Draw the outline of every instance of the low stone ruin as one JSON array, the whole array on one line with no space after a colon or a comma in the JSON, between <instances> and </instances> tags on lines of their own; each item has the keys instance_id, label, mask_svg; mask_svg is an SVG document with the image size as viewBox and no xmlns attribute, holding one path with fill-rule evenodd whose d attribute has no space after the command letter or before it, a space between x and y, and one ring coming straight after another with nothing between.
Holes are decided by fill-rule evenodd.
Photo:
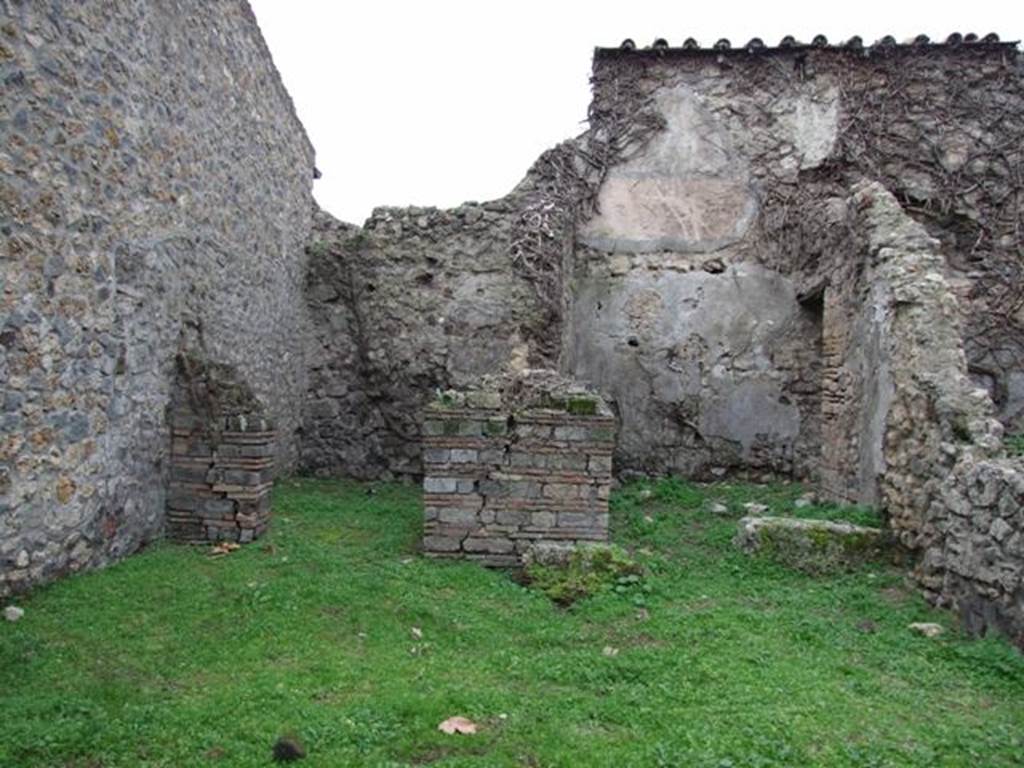
<instances>
[{"instance_id":1,"label":"low stone ruin","mask_svg":"<svg viewBox=\"0 0 1024 768\"><path fill-rule=\"evenodd\" d=\"M931 603L958 611L967 631L978 635L992 628L1004 634L1024 650L1024 494L1024 465L1019 458L996 458L977 461L968 456L955 466L943 482L940 501L935 502L935 533L916 570L918 580Z\"/></svg>"},{"instance_id":2,"label":"low stone ruin","mask_svg":"<svg viewBox=\"0 0 1024 768\"><path fill-rule=\"evenodd\" d=\"M916 561L914 572L930 601L960 611L971 631L1000 630L1024 646L1023 462L1002 450L1002 433L1024 434L1024 237L1021 221L1024 60L1017 43L957 34L941 42L809 44L619 47L595 49L587 130L544 153L506 197L451 209L380 207L359 227L313 209L314 153L246 2L177 1L174 14L146 14L147 36L137 31L140 4L0 3L1 55L16 119L0 123L0 196L11 210L0 263L0 596L122 558L163 533L186 540L252 539L266 527L271 469L384 480L427 476L428 553L513 563L530 537L573 541L605 537L611 418L534 403L469 400L474 381L516 355L532 368L554 367L615 401L619 418L614 463L622 477L674 474L701 481L731 477L784 478L812 484L828 501L875 505ZM173 359L183 345L234 367L217 397L187 401L188 388L176 387ZM115 50L126 54L98 80L75 78L79 65ZM422 408L436 390L468 393L429 409L423 437ZM52 127L68 123L66 104L76 103L71 142ZM166 106L141 115L133 104Z\"/></svg>"},{"instance_id":3,"label":"low stone ruin","mask_svg":"<svg viewBox=\"0 0 1024 768\"><path fill-rule=\"evenodd\" d=\"M194 356L182 354L178 357L179 383L171 408L169 420L172 426L171 479L167 502L166 534L169 539L180 542L201 543L214 541L251 542L266 532L270 517L270 492L273 480L276 434L261 405L245 385L234 380L234 373L229 367L212 364Z\"/></svg>"},{"instance_id":4,"label":"low stone ruin","mask_svg":"<svg viewBox=\"0 0 1024 768\"><path fill-rule=\"evenodd\" d=\"M425 517L423 551L431 557L471 559L492 566L518 566L528 548L537 541L571 544L608 540L608 508L616 422L606 403L597 395L546 372L535 371L511 380L481 382L479 389L443 393L425 409L423 419Z\"/></svg>"},{"instance_id":5,"label":"low stone ruin","mask_svg":"<svg viewBox=\"0 0 1024 768\"><path fill-rule=\"evenodd\" d=\"M881 529L825 520L766 516L762 517L745 517L740 520L734 544L748 554L758 554L806 572L821 573L842 570L881 558L891 546L890 537Z\"/></svg>"}]
</instances>

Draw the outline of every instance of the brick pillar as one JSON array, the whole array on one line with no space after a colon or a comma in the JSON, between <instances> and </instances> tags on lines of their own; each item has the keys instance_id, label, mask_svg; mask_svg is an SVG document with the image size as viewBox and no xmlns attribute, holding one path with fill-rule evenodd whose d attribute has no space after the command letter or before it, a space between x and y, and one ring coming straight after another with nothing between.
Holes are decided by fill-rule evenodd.
<instances>
[{"instance_id":1,"label":"brick pillar","mask_svg":"<svg viewBox=\"0 0 1024 768\"><path fill-rule=\"evenodd\" d=\"M218 430L186 410L173 413L171 465L172 473L167 505L167 535L170 540L194 543L216 541L250 542L266 531L270 517L270 493L272 486L276 433L264 418L257 416L235 416L224 418Z\"/></svg>"},{"instance_id":2,"label":"brick pillar","mask_svg":"<svg viewBox=\"0 0 1024 768\"><path fill-rule=\"evenodd\" d=\"M451 402L436 402L424 412L423 443L425 525L423 547L427 556L470 559L494 566L517 566L528 546L537 540L573 543L608 540L608 508L616 422L604 402L594 394L546 397L542 403L513 409L503 405L500 393L476 391L448 398Z\"/></svg>"}]
</instances>

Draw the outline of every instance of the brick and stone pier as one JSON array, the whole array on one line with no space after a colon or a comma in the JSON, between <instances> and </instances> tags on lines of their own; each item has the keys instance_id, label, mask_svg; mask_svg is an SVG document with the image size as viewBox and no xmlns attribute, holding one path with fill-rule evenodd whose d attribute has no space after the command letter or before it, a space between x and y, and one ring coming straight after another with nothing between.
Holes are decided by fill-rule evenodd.
<instances>
[{"instance_id":1,"label":"brick and stone pier","mask_svg":"<svg viewBox=\"0 0 1024 768\"><path fill-rule=\"evenodd\" d=\"M535 542L577 543L608 540L608 508L616 421L601 397L575 387L544 388L517 395L497 384L477 390L445 394L425 409L423 422L425 519L423 550L430 557L472 559L494 567L520 565L523 553Z\"/></svg>"},{"instance_id":2,"label":"brick and stone pier","mask_svg":"<svg viewBox=\"0 0 1024 768\"><path fill-rule=\"evenodd\" d=\"M233 417L226 419L222 431L216 435L204 425L180 416L174 423L172 453L172 477L168 496L166 533L169 539L180 542L199 543L214 541L250 542L266 531L270 516L270 503L276 434L261 417Z\"/></svg>"},{"instance_id":3,"label":"brick and stone pier","mask_svg":"<svg viewBox=\"0 0 1024 768\"><path fill-rule=\"evenodd\" d=\"M173 541L192 543L227 541L242 543L253 541L266 531L271 516L270 493L273 482L277 435L262 406L245 384L238 381L232 368L192 356L181 355L179 359L179 380L168 418L172 426L171 475L167 498L166 536Z\"/></svg>"}]
</instances>

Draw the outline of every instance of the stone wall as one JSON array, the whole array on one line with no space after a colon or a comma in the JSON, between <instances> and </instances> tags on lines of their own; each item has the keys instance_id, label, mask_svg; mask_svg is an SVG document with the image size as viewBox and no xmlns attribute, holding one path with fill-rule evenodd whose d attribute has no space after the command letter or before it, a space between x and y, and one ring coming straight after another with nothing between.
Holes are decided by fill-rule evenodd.
<instances>
[{"instance_id":1,"label":"stone wall","mask_svg":"<svg viewBox=\"0 0 1024 768\"><path fill-rule=\"evenodd\" d=\"M951 608L959 613L967 630L975 635L993 631L1004 633L1024 651L1024 463L1019 459L977 459L969 457L957 463L942 485L940 503L933 509L935 537L924 553L916 574L928 598L937 605Z\"/></svg>"},{"instance_id":2,"label":"stone wall","mask_svg":"<svg viewBox=\"0 0 1024 768\"><path fill-rule=\"evenodd\" d=\"M485 386L465 393L447 392L425 409L423 418L424 504L424 553L431 557L471 559L492 566L520 565L525 552L536 542L555 542L568 545L608 539L608 502L611 486L612 454L615 438L615 419L601 399L594 394L570 389L513 404L499 391Z\"/></svg>"},{"instance_id":3,"label":"stone wall","mask_svg":"<svg viewBox=\"0 0 1024 768\"><path fill-rule=\"evenodd\" d=\"M848 197L824 199L809 213L804 241L817 267L804 273L803 286L813 286L822 295L824 341L822 419L822 461L819 481L825 493L838 500L879 505L887 510L904 545L916 550L927 538L926 512L942 480L953 464L954 447L970 444L997 452L1002 431L988 395L970 380L961 337L961 311L936 238L904 211L895 196L876 181L854 183Z\"/></svg>"},{"instance_id":4,"label":"stone wall","mask_svg":"<svg viewBox=\"0 0 1024 768\"><path fill-rule=\"evenodd\" d=\"M175 354L180 350L201 350L207 358L233 365L264 403L280 434L279 466L294 465L301 398L307 380L304 340L309 321L303 295L306 241L312 204L313 153L247 5L242 0L115 3L88 1L38 3L0 2L0 271L4 288L0 301L0 381L4 381L0 436L0 593L127 554L163 528L172 432L166 414L173 387Z\"/></svg>"},{"instance_id":5,"label":"stone wall","mask_svg":"<svg viewBox=\"0 0 1024 768\"><path fill-rule=\"evenodd\" d=\"M709 258L670 254L603 259L590 253L590 260L578 269L570 319L571 340L564 356L567 371L610 396L622 420L616 460L620 472L643 474L677 473L702 480L731 474L808 477L816 465L819 444L817 431L821 333L819 315L796 302L796 286L787 277L749 261L726 266Z\"/></svg>"},{"instance_id":6,"label":"stone wall","mask_svg":"<svg viewBox=\"0 0 1024 768\"><path fill-rule=\"evenodd\" d=\"M880 477L881 501L900 540L922 556L914 572L931 602L958 610L970 632L1003 631L1024 650L1024 513L1024 461L1007 459L1002 443L1003 427L994 417L996 410L987 392L972 382L961 341L961 315L953 287L943 275L944 262L933 239L899 207L895 199L876 184L855 188L852 206L859 211L873 272L869 278L887 301L870 309L884 314L884 337L892 384L891 404L885 415L884 470Z\"/></svg>"},{"instance_id":7,"label":"stone wall","mask_svg":"<svg viewBox=\"0 0 1024 768\"><path fill-rule=\"evenodd\" d=\"M317 235L334 257L311 275L312 310L321 318L313 399L307 419L309 467L372 476L385 472L415 472L415 412L430 387L455 385L488 365L499 368L509 356L555 367L604 393L622 418L616 465L625 473L679 472L699 478L732 474L824 478L837 498L876 502L882 423L865 415L886 390L881 377L857 390L874 357L846 358L841 333L863 336L877 330L861 296L825 292L819 282L829 271L846 274L859 257L839 240L828 253L815 246L823 221L823 200L844 200L852 185L867 177L881 182L935 241L951 286L960 297L970 371L989 391L1006 426L1017 429L1019 383L1024 380L1024 304L1014 286L1023 285L1016 171L1024 138L1024 80L1016 47L993 42L958 45L880 45L869 48L804 46L766 50L597 50L589 132L546 153L507 199L448 211L382 209L359 234L334 224ZM385 275L364 312L362 354L355 356L336 298L345 282L335 266L346 261L362 272ZM455 285L478 285L487 316L441 331L435 310L458 309L469 297ZM444 265L443 281L427 282L428 257ZM345 259L351 237L372 245ZM826 345L832 345L833 370L822 370ZM397 385L404 370L416 371L416 382ZM478 225L454 224L472 210ZM838 397L840 417L823 403ZM367 385L355 384L358 371L369 372ZM481 252L482 268L463 256ZM852 459L860 475L844 474ZM478 344L481 327L491 344Z\"/></svg>"},{"instance_id":8,"label":"stone wall","mask_svg":"<svg viewBox=\"0 0 1024 768\"><path fill-rule=\"evenodd\" d=\"M535 293L528 282L516 273L509 250L513 215L510 202L480 205L471 203L452 210L378 208L362 228L343 224L323 212L317 213L311 245L307 297L316 328L308 353L311 367L302 446L302 467L315 472L342 472L360 478L418 476L421 472L420 411L438 389L465 388L485 374L498 372L518 359L525 366L527 353L523 329L533 322L539 311Z\"/></svg>"},{"instance_id":9,"label":"stone wall","mask_svg":"<svg viewBox=\"0 0 1024 768\"><path fill-rule=\"evenodd\" d=\"M824 243L817 245L827 253L808 282L820 287L823 343L821 419L821 457L817 480L824 497L847 503L880 505L879 481L885 469L884 433L894 390L887 339L891 299L889 286L881 281L863 238L864 229L872 224L858 219L848 200L835 198L821 204L819 214L808 219L824 229Z\"/></svg>"},{"instance_id":10,"label":"stone wall","mask_svg":"<svg viewBox=\"0 0 1024 768\"><path fill-rule=\"evenodd\" d=\"M826 350L838 350L825 361L845 397L824 400L825 457L823 490L841 498L873 501L886 511L891 529L905 547L920 556L914 573L931 602L958 610L970 632L1002 631L1024 647L1024 461L1006 458L1001 440L1003 431L988 393L971 380L961 340L961 314L953 285L946 277L938 242L903 210L894 196L876 181L857 184L843 205L827 204L846 215L833 222L845 243L847 269L834 272L825 291Z\"/></svg>"},{"instance_id":11,"label":"stone wall","mask_svg":"<svg viewBox=\"0 0 1024 768\"><path fill-rule=\"evenodd\" d=\"M566 370L616 399L624 419L617 466L651 472L680 471L701 477L722 467L820 477L841 498L874 503L880 462L883 423L871 415L886 408L885 360L864 341L879 334L866 281L855 280L863 296L837 278L830 293L822 289L823 275L850 275L861 257L842 241L846 214L822 203L842 199L861 178L878 179L932 238L951 285L960 296L971 372L987 385L1007 426L1018 428L1015 383L1024 369L1021 236L1016 168L1024 136L1024 83L1020 54L1012 44L924 45L860 47L795 46L769 50L597 50L594 78L641 91L663 120L663 131L609 170L597 196L597 214L580 224L573 279L573 314ZM840 228L827 251L813 241L830 225ZM597 90L592 110L615 98L615 88ZM844 334L858 341L848 349Z\"/></svg>"}]
</instances>

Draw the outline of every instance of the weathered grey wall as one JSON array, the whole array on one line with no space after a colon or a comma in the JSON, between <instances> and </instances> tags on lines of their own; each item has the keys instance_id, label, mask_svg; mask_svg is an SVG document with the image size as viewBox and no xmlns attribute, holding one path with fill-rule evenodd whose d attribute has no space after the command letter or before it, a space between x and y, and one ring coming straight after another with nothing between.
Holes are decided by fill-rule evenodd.
<instances>
[{"instance_id":1,"label":"weathered grey wall","mask_svg":"<svg viewBox=\"0 0 1024 768\"><path fill-rule=\"evenodd\" d=\"M622 86L595 91L595 110L626 86L640 92L662 119L664 129L609 171L597 195L598 212L580 225L573 279L574 320L565 358L569 371L625 404L618 467L703 474L718 466L769 469L816 476L838 499L878 502L885 417L891 390L881 326L873 308L886 300L857 275L863 256L849 245L847 214L821 204L832 198L841 209L849 187L864 178L879 179L936 241L933 251L945 261L942 271L960 295L970 371L992 394L1005 425L1018 430L1016 387L1024 369L1023 244L1021 240L1018 167L1024 142L1022 56L1014 46L882 46L865 50L807 47L772 51L597 51L594 78ZM739 325L748 314L773 322L750 328L746 338L764 352L757 364L725 354L697 354L696 365L681 364L672 350L736 350ZM771 426L754 426L734 400L737 381L755 395L748 400ZM716 279L732 287L702 303L693 285ZM766 449L750 452L750 430L755 429ZM718 372L701 376L700 395L695 397L694 370ZM763 290L766 275L786 290Z\"/></svg>"},{"instance_id":2,"label":"weathered grey wall","mask_svg":"<svg viewBox=\"0 0 1024 768\"><path fill-rule=\"evenodd\" d=\"M925 550L916 574L932 603L958 611L968 632L979 634L994 631L1004 633L1024 652L1024 463L1019 459L982 459L968 454L958 462L943 482L940 502L935 506L932 522L936 536Z\"/></svg>"},{"instance_id":3,"label":"weathered grey wall","mask_svg":"<svg viewBox=\"0 0 1024 768\"><path fill-rule=\"evenodd\" d=\"M702 266L701 259L659 254L656 258L604 259L594 254L573 286L572 334L565 364L580 380L596 384L615 401L622 422L617 447L618 470L652 474L674 472L693 477L714 478L734 469L807 476L817 454L816 423L819 380L820 332L815 315L799 306L791 280L751 262L742 262L712 273Z\"/></svg>"},{"instance_id":4,"label":"weathered grey wall","mask_svg":"<svg viewBox=\"0 0 1024 768\"><path fill-rule=\"evenodd\" d=\"M893 394L889 352L886 342L885 314L890 298L885 286L856 279L855 269L836 274L823 294L823 333L821 455L818 482L826 497L850 503L879 505L878 481L886 467L883 448L885 424Z\"/></svg>"},{"instance_id":5,"label":"weathered grey wall","mask_svg":"<svg viewBox=\"0 0 1024 768\"><path fill-rule=\"evenodd\" d=\"M164 417L173 379L173 357L179 346L204 348L209 359L235 366L264 402L280 430L285 468L294 463L301 394L307 387L303 337L308 324L302 290L305 273L303 249L310 221L313 153L244 0L141 2L9 2L0 2L0 227L3 233L0 261L4 290L0 303L0 381L4 381L0 458L0 592L123 555L161 531L171 432Z\"/></svg>"},{"instance_id":6,"label":"weathered grey wall","mask_svg":"<svg viewBox=\"0 0 1024 768\"><path fill-rule=\"evenodd\" d=\"M866 50L806 47L771 51L597 51L590 132L547 153L510 197L490 205L495 220L454 231L440 212L388 210L400 227L372 222L376 245L355 261L362 270L385 270L400 289L375 295L371 311L389 319L364 324L363 333L377 349L369 388L348 384L345 395L327 395L326 380L353 375L344 333L322 332L310 435L310 466L369 474L394 464L403 472L417 469L389 421L408 425L399 432L414 436L415 387L396 387L389 360L414 361L397 368L415 371L441 347L442 336L465 341L465 359L436 360L419 384L446 385L461 373L477 373L486 347L494 365L525 341L527 358L558 366L614 399L623 422L616 462L620 470L717 476L730 471L822 477L836 498L876 502L888 385L875 321L850 265L860 263L838 232L827 249L816 241L829 226L847 227L845 212L819 209L821 200L843 201L854 182L878 178L937 241L947 276L962 298L972 374L988 386L1007 425L1016 429L1015 381L1024 378L1024 302L1015 303L1021 247L1016 169L1024 136L1024 90L1019 53L1008 45L958 46L882 46ZM429 330L419 297L440 296L436 286L414 284L401 254L419 254L425 245L450 268L445 279L457 283L471 272L444 255L480 249L488 254L487 313L485 345L476 333ZM310 291L315 309L334 288L317 285ZM357 402L367 391L374 408L361 411ZM319 316L340 318L344 311L320 307ZM339 427L335 414L351 422L363 419L359 426ZM498 309L511 296L528 304ZM455 303L474 298L447 289ZM338 278L313 276L313 283L337 283Z\"/></svg>"},{"instance_id":7,"label":"weathered grey wall","mask_svg":"<svg viewBox=\"0 0 1024 768\"><path fill-rule=\"evenodd\" d=\"M418 475L421 471L420 409L439 389L466 387L482 374L497 372L516 360L525 365L526 347L523 330L539 313L534 290L514 269L510 254L511 204L500 202L486 205L468 204L452 210L378 208L362 228L341 224L323 212L317 215L312 238L307 296L316 328L309 348L310 376L301 448L303 468L318 472L340 472L363 478Z\"/></svg>"},{"instance_id":8,"label":"weathered grey wall","mask_svg":"<svg viewBox=\"0 0 1024 768\"><path fill-rule=\"evenodd\" d=\"M826 160L838 136L839 92L832 77L778 82L770 89L747 89L729 66L708 55L660 61L640 59L597 60L595 69L609 68L617 79L642 72L641 82L665 127L625 162L611 167L598 195L598 213L582 225L575 266L571 339L565 364L571 373L615 398L623 420L617 455L619 468L651 473L680 472L701 478L741 470L807 477L816 469L819 454L821 313L797 303L793 264L770 263L758 250L764 179L791 183Z\"/></svg>"},{"instance_id":9,"label":"weathered grey wall","mask_svg":"<svg viewBox=\"0 0 1024 768\"><path fill-rule=\"evenodd\" d=\"M858 343L872 348L864 356L885 359L891 390L886 404L866 403L859 406L885 426L880 448L879 499L902 543L922 555L915 574L932 602L959 610L971 632L1003 631L1024 649L1024 460L1007 458L1001 440L1003 431L988 393L972 383L961 341L961 312L938 250L939 243L903 211L893 196L876 182L856 185L849 199L849 218L863 264L862 291L867 297L864 308L881 330L876 341L862 336Z\"/></svg>"}]
</instances>

